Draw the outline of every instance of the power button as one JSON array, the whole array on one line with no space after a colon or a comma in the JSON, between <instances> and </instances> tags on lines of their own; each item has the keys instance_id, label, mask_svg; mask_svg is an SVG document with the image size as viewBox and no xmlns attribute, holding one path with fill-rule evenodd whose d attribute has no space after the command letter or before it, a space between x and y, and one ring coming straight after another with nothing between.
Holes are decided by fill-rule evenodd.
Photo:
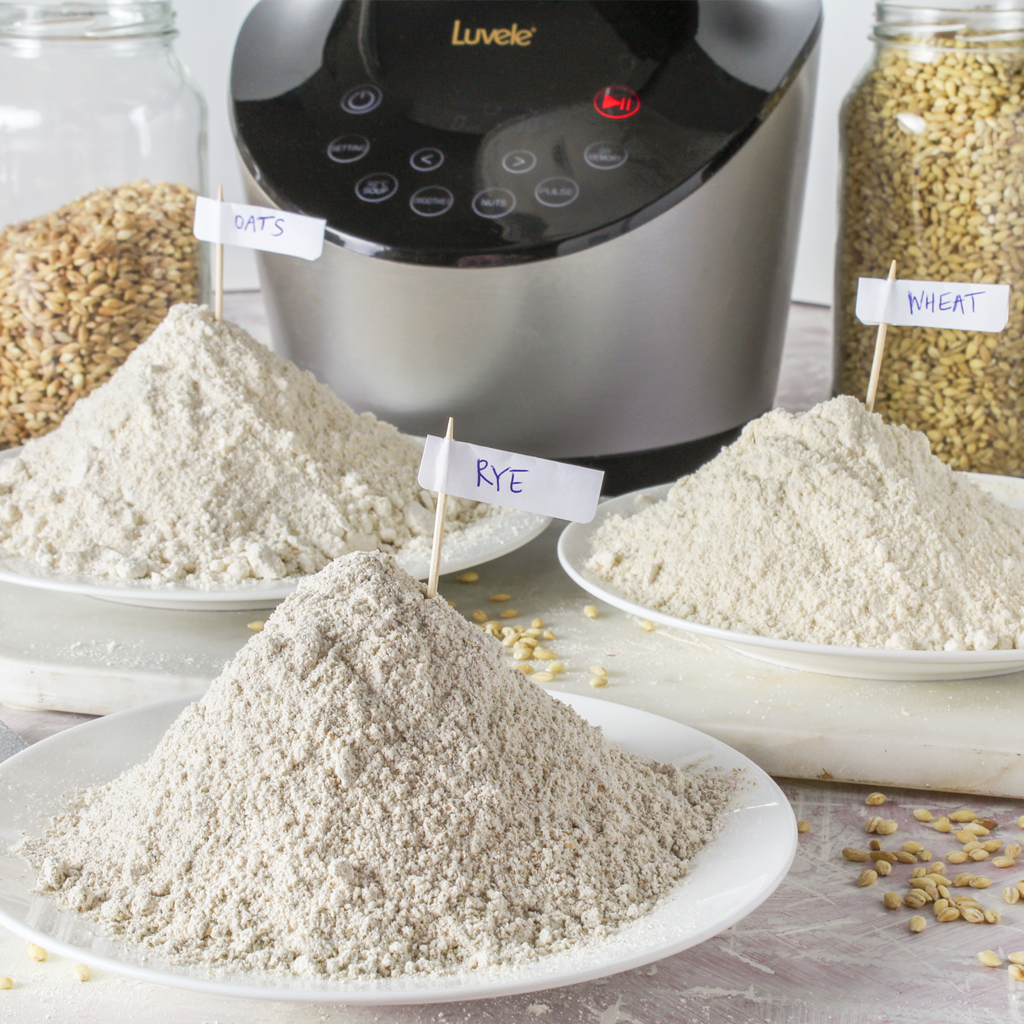
<instances>
[{"instance_id":1,"label":"power button","mask_svg":"<svg viewBox=\"0 0 1024 1024\"><path fill-rule=\"evenodd\" d=\"M365 114L370 112L380 105L382 98L382 90L374 84L363 84L349 89L343 96L340 104L342 109L349 114Z\"/></svg>"}]
</instances>

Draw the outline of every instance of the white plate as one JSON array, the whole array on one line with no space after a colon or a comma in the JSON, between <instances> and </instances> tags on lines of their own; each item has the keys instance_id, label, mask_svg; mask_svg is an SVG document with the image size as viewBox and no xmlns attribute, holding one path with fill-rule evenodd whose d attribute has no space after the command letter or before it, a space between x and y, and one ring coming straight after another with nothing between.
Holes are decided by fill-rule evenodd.
<instances>
[{"instance_id":1,"label":"white plate","mask_svg":"<svg viewBox=\"0 0 1024 1024\"><path fill-rule=\"evenodd\" d=\"M707 940L750 913L772 893L786 875L795 853L797 836L793 812L779 787L751 761L721 742L668 719L593 698L558 695L593 724L601 726L607 738L628 751L685 765L697 761L726 775L742 767L741 785L721 833L696 857L691 872L659 907L600 944L574 953L554 954L519 970L474 972L428 980L420 978L353 982L316 981L237 972L212 977L207 969L172 966L150 951L112 939L94 923L46 897L33 894L34 870L6 850L25 832L40 834L41 814L57 812L62 794L73 788L109 781L148 756L187 701L170 701L112 715L65 731L38 743L0 765L0 924L49 950L87 964L133 978L218 995L313 1003L388 1004L430 1003L510 995L581 982L648 964Z\"/></svg>"},{"instance_id":2,"label":"white plate","mask_svg":"<svg viewBox=\"0 0 1024 1024\"><path fill-rule=\"evenodd\" d=\"M48 590L81 595L118 603L159 609L228 611L253 610L273 607L295 590L301 576L278 580L245 581L238 584L159 584L144 580L129 581L99 580L95 577L59 575L21 558L0 556L0 581ZM550 517L514 510L506 510L498 516L474 522L458 532L446 534L440 570L442 574L462 571L510 553L539 535L551 521ZM396 559L415 579L426 579L429 574L430 552L428 548L414 552L397 552Z\"/></svg>"},{"instance_id":3,"label":"white plate","mask_svg":"<svg viewBox=\"0 0 1024 1024\"><path fill-rule=\"evenodd\" d=\"M675 617L637 603L584 567L591 556L591 537L611 514L633 515L641 509L635 502L638 495L645 495L655 501L663 500L674 484L670 483L618 497L601 504L591 524L569 524L558 542L558 557L566 573L589 593L615 607L657 623L711 638L742 654L780 666L852 678L911 681L963 680L1003 675L1024 670L1024 650L962 651L898 651L789 641L721 629ZM1011 507L1024 508L1024 479L972 473L963 475Z\"/></svg>"},{"instance_id":4,"label":"white plate","mask_svg":"<svg viewBox=\"0 0 1024 1024\"><path fill-rule=\"evenodd\" d=\"M119 581L83 575L70 575L54 573L25 559L0 554L0 581L52 591L75 594L128 605L160 609L199 611L239 611L272 608L294 591L302 576L279 580L245 581L235 585L221 584L156 583L147 580ZM550 517L505 508L499 516L475 522L457 532L446 534L440 569L441 574L457 572L482 564L514 551L539 535L551 521ZM417 580L429 577L430 547L423 550L396 553L398 563ZM0 452L0 460L15 457L24 449L20 446Z\"/></svg>"}]
</instances>

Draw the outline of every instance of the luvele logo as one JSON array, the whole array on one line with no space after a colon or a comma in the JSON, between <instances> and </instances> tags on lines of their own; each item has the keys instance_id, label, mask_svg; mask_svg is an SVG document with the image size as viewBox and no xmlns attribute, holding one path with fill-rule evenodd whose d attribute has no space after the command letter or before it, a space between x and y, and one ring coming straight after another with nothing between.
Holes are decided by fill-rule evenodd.
<instances>
[{"instance_id":1,"label":"luvele logo","mask_svg":"<svg viewBox=\"0 0 1024 1024\"><path fill-rule=\"evenodd\" d=\"M479 27L474 29L461 27L460 19L456 19L453 25L451 45L456 46L474 46L479 44L505 46L529 46L537 27L525 28L519 28L517 24L513 23L510 28L484 29Z\"/></svg>"}]
</instances>

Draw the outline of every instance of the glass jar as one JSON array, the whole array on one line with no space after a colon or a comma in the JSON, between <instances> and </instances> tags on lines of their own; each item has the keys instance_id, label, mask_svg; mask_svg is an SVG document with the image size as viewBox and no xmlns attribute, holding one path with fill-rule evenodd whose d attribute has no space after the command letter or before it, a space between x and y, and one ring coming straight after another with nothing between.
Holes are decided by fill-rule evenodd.
<instances>
[{"instance_id":1,"label":"glass jar","mask_svg":"<svg viewBox=\"0 0 1024 1024\"><path fill-rule=\"evenodd\" d=\"M73 403L105 380L162 319L173 302L201 300L201 247L191 232L196 192L205 192L206 116L204 100L173 53L174 13L167 0L104 0L89 3L0 3L0 449L53 430Z\"/></svg>"},{"instance_id":2,"label":"glass jar","mask_svg":"<svg viewBox=\"0 0 1024 1024\"><path fill-rule=\"evenodd\" d=\"M847 96L841 115L843 163L835 307L835 332L838 355L837 391L865 397L877 330L858 321L854 312L858 277L884 278L894 258L899 279L1009 284L1011 291L1009 324L998 334L890 326L875 408L889 422L905 424L928 435L933 452L956 469L1007 474L1024 473L1024 71L1024 4L1023 0L920 4L906 1L876 5L875 60Z\"/></svg>"}]
</instances>

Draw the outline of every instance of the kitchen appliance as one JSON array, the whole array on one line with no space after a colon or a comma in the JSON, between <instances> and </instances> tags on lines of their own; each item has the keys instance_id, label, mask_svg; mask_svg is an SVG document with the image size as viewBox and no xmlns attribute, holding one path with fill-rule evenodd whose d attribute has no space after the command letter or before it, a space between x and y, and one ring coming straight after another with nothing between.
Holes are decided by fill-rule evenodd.
<instances>
[{"instance_id":1,"label":"kitchen appliance","mask_svg":"<svg viewBox=\"0 0 1024 1024\"><path fill-rule=\"evenodd\" d=\"M788 308L807 151L821 13L820 0L261 0L243 25L234 52L231 87L234 128L251 202L327 218L325 251L316 263L260 252L260 272L276 349L317 375L357 410L370 410L412 434L441 433L450 414L465 440L541 456L580 461L607 469L610 492L670 478L713 454L740 426L771 407Z\"/></svg>"}]
</instances>

